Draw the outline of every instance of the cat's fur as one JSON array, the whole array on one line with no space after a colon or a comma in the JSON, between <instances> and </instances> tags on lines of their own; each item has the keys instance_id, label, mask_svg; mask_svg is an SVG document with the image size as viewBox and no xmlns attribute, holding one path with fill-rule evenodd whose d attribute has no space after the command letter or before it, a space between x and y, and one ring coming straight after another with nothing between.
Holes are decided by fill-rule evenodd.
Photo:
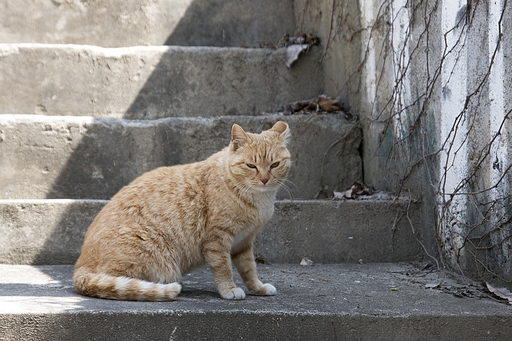
<instances>
[{"instance_id":1,"label":"cat's fur","mask_svg":"<svg viewBox=\"0 0 512 341\"><path fill-rule=\"evenodd\" d=\"M258 278L252 247L254 236L273 215L276 192L285 179L290 165L290 154L286 146L290 133L286 122L277 122L271 129L258 134L247 133L238 125L233 125L230 145L204 161L190 164L159 168L144 174L119 191L101 211L88 229L74 273L73 280L77 292L84 295L110 299L160 301L172 300L181 290L180 279L187 272L206 263L211 267L218 290L222 297L228 299L241 299L245 297L244 291L234 285L231 266L234 264L249 292L258 295L275 295L276 289L270 284L263 284Z\"/></svg>"}]
</instances>

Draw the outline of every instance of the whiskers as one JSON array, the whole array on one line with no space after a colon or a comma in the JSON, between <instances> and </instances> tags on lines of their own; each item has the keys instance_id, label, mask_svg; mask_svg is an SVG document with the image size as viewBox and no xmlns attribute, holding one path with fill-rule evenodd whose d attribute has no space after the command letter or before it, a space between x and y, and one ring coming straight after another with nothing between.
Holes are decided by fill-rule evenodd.
<instances>
[{"instance_id":1,"label":"whiskers","mask_svg":"<svg viewBox=\"0 0 512 341\"><path fill-rule=\"evenodd\" d=\"M294 188L294 189L298 191L299 189L297 185L296 185L291 181L287 179L278 179L276 178L275 180L280 187L285 189L287 192L290 200L293 200L293 195L292 190L288 184L292 185Z\"/></svg>"},{"instance_id":2,"label":"whiskers","mask_svg":"<svg viewBox=\"0 0 512 341\"><path fill-rule=\"evenodd\" d=\"M242 200L246 197L247 197L252 188L252 186L246 181L241 181L237 183L236 183L233 188L234 188L236 193L237 193L238 198Z\"/></svg>"},{"instance_id":3,"label":"whiskers","mask_svg":"<svg viewBox=\"0 0 512 341\"><path fill-rule=\"evenodd\" d=\"M241 181L235 184L233 187L239 199L243 200L249 198L254 198L255 195L259 196L260 194L267 193L269 194L274 193L280 188L283 188L288 194L290 200L294 200L293 193L294 190L298 191L298 188L291 180L274 178L268 182L266 187L254 185L250 181L246 180Z\"/></svg>"}]
</instances>

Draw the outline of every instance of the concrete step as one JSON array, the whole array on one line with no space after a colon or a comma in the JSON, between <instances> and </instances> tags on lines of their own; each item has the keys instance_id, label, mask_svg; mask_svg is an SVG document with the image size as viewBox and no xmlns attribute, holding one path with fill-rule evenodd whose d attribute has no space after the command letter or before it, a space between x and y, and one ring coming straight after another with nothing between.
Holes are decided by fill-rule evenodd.
<instances>
[{"instance_id":1,"label":"concrete step","mask_svg":"<svg viewBox=\"0 0 512 341\"><path fill-rule=\"evenodd\" d=\"M457 277L443 272L422 271L408 264L340 264L305 266L280 264L269 266L258 266L262 281L274 283L278 295L268 297L250 296L240 301L222 300L217 293L209 269L202 268L183 278L183 292L172 302L135 302L102 300L80 296L73 291L71 278L73 266L22 266L0 265L0 337L4 340L124 340L346 340L508 340L512 334L512 307L489 299L459 298L439 290L426 288L433 283L446 287L468 288L466 284L457 282Z\"/></svg>"},{"instance_id":2,"label":"concrete step","mask_svg":"<svg viewBox=\"0 0 512 341\"><path fill-rule=\"evenodd\" d=\"M294 33L295 23L293 0L261 0L257 1L247 0L133 0L127 1L105 0L86 1L72 0L1 0L0 5L0 43L22 43L81 44L111 47L146 45L237 46L276 42L286 33Z\"/></svg>"},{"instance_id":3,"label":"concrete step","mask_svg":"<svg viewBox=\"0 0 512 341\"><path fill-rule=\"evenodd\" d=\"M401 200L347 201L313 200L311 201L277 201L274 216L258 236L255 242L255 254L263 261L274 263L299 263L303 257L322 263L362 262L394 262L419 260L424 259L417 237L429 248L435 243L426 239L429 234L422 226L423 219L417 203ZM85 232L96 215L108 201L100 200L0 200L0 263L15 264L74 264L79 255ZM410 220L406 219L407 209Z\"/></svg>"},{"instance_id":4,"label":"concrete step","mask_svg":"<svg viewBox=\"0 0 512 341\"><path fill-rule=\"evenodd\" d=\"M312 98L322 93L323 77L319 62L321 50L314 46L290 68L285 67L286 49L262 49L160 46L117 48L105 48L77 45L0 44L0 79L1 83L0 114L29 114L120 117L132 119L151 119L174 116L190 116L251 115L263 112L273 112L276 108L294 101Z\"/></svg>"},{"instance_id":5,"label":"concrete step","mask_svg":"<svg viewBox=\"0 0 512 341\"><path fill-rule=\"evenodd\" d=\"M201 161L229 144L232 123L238 123L249 132L259 132L269 128L279 119L289 123L292 135L290 146L293 163L288 179L292 182L287 184L289 192L283 189L279 192L279 198L313 199L323 185L328 191L347 189L354 181L362 179L362 166L359 148L361 141L361 130L357 122L348 120L341 114L333 115L247 116L208 118L168 118L156 120L135 120L83 117L61 117L34 115L0 115L0 199L38 199L51 198L74 199L109 199L121 188L143 173L158 167Z\"/></svg>"}]
</instances>

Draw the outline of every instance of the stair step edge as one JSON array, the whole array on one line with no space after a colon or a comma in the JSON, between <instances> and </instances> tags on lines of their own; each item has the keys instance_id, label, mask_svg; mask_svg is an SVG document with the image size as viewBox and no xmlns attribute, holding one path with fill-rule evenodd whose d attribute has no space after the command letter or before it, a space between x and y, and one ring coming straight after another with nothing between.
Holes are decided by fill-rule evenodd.
<instances>
[{"instance_id":1,"label":"stair step edge","mask_svg":"<svg viewBox=\"0 0 512 341\"><path fill-rule=\"evenodd\" d=\"M305 257L319 263L382 262L417 261L424 258L421 245L417 240L428 226L424 226L419 204L406 201L357 201L337 202L327 201L278 201L272 218L257 236L254 245L255 254L261 261L275 263L299 262ZM4 229L0 237L0 263L17 264L74 264L80 253L80 249L87 229L99 212L108 201L57 200L17 201L0 200L0 228ZM406 211L410 210L410 220L405 218Z\"/></svg>"},{"instance_id":2,"label":"stair step edge","mask_svg":"<svg viewBox=\"0 0 512 341\"><path fill-rule=\"evenodd\" d=\"M277 289L277 296L247 296L245 300L237 301L222 300L217 293L210 270L202 268L183 278L184 289L174 302L135 302L104 300L85 297L75 293L71 281L73 266L12 266L0 265L0 331L7 340L20 340L26 338L37 340L64 340L77 339L116 340L160 339L165 340L247 339L254 340L309 340L348 339L371 340L381 339L398 340L426 340L440 338L454 340L485 340L512 335L512 307L489 299L458 298L441 290L427 289L428 281L447 280L446 273L428 272L428 277L411 275L422 273L410 264L338 264L306 266L283 264L259 267L260 278L275 285ZM241 284L236 275L235 282Z\"/></svg>"}]
</instances>

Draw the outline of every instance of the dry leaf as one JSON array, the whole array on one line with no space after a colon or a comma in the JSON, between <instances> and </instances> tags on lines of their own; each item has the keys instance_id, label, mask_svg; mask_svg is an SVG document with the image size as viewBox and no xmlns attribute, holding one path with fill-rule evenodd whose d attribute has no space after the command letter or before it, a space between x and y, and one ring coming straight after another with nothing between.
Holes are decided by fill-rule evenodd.
<instances>
[{"instance_id":1,"label":"dry leaf","mask_svg":"<svg viewBox=\"0 0 512 341\"><path fill-rule=\"evenodd\" d=\"M301 45L295 44L291 45L286 48L286 59L285 63L288 68L290 68L292 64L296 61L301 53L309 48L310 45L306 44Z\"/></svg>"},{"instance_id":2,"label":"dry leaf","mask_svg":"<svg viewBox=\"0 0 512 341\"><path fill-rule=\"evenodd\" d=\"M343 111L344 107L343 103L339 97L333 98L328 97L324 95L320 95L319 97L313 99L307 100L297 101L290 104L284 109L284 112L289 114L302 113L310 113L319 114L339 112Z\"/></svg>"},{"instance_id":3,"label":"dry leaf","mask_svg":"<svg viewBox=\"0 0 512 341\"><path fill-rule=\"evenodd\" d=\"M439 287L441 283L442 282L435 282L433 283L429 283L425 284L425 288L429 289L433 289Z\"/></svg>"},{"instance_id":4,"label":"dry leaf","mask_svg":"<svg viewBox=\"0 0 512 341\"><path fill-rule=\"evenodd\" d=\"M304 33L299 35L291 36L285 34L276 44L270 45L260 44L260 47L274 48L278 48L287 47L294 44L304 45L302 44L314 45L319 44L320 38L316 36L310 35Z\"/></svg>"},{"instance_id":5,"label":"dry leaf","mask_svg":"<svg viewBox=\"0 0 512 341\"><path fill-rule=\"evenodd\" d=\"M367 187L364 183L357 181L356 181L352 187L344 192L343 191L341 196L339 192L334 192L335 199L356 199L361 196L369 196L374 195L375 191L372 187Z\"/></svg>"},{"instance_id":6,"label":"dry leaf","mask_svg":"<svg viewBox=\"0 0 512 341\"><path fill-rule=\"evenodd\" d=\"M508 303L512 305L512 292L505 288L496 288L492 286L488 283L486 282L487 289L494 294L499 297L503 299L508 300Z\"/></svg>"},{"instance_id":7,"label":"dry leaf","mask_svg":"<svg viewBox=\"0 0 512 341\"><path fill-rule=\"evenodd\" d=\"M322 110L330 113L343 110L343 105L341 102L339 98L334 99L325 97L319 97L318 102L318 104Z\"/></svg>"},{"instance_id":8,"label":"dry leaf","mask_svg":"<svg viewBox=\"0 0 512 341\"><path fill-rule=\"evenodd\" d=\"M313 265L314 262L311 260L305 257L303 257L300 263L300 265L305 266L309 266Z\"/></svg>"},{"instance_id":9,"label":"dry leaf","mask_svg":"<svg viewBox=\"0 0 512 341\"><path fill-rule=\"evenodd\" d=\"M338 192L334 191L333 194L334 192L334 199L336 200L340 200L345 199L344 194L344 192Z\"/></svg>"}]
</instances>

